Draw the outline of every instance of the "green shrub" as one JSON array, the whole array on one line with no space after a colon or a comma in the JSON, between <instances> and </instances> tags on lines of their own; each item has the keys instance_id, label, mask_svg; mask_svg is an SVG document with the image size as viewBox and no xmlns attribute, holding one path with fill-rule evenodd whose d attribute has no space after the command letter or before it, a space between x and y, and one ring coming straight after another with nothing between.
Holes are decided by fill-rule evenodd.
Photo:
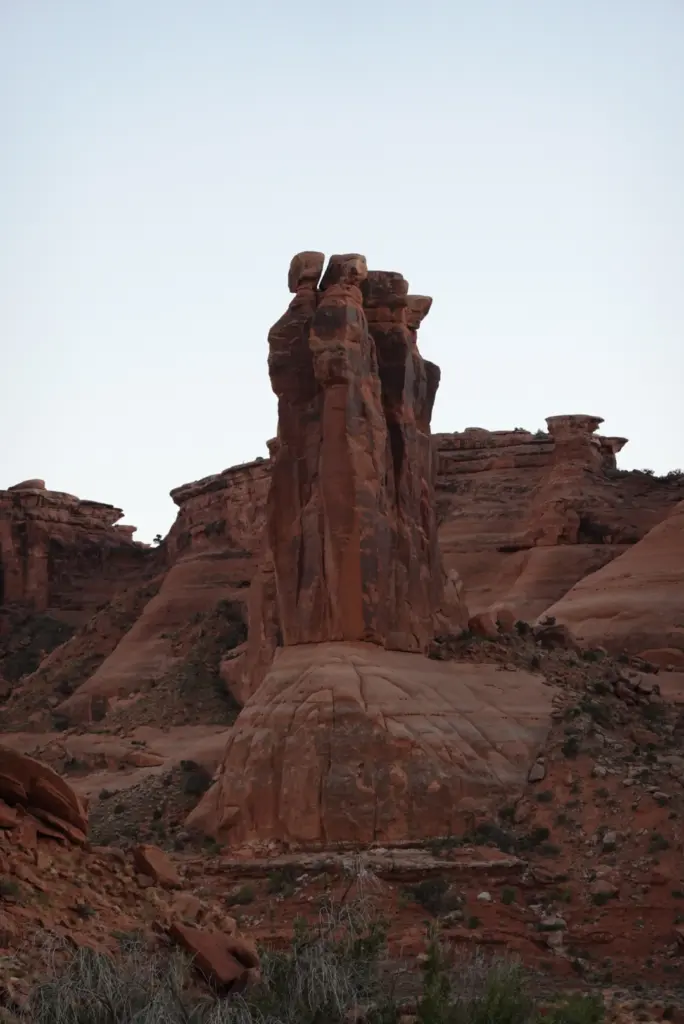
<instances>
[{"instance_id":1,"label":"green shrub","mask_svg":"<svg viewBox=\"0 0 684 1024\"><path fill-rule=\"evenodd\" d=\"M14 878L6 877L2 877L0 880L0 900L5 899L17 900L22 896L22 892L21 888Z\"/></svg>"},{"instance_id":2,"label":"green shrub","mask_svg":"<svg viewBox=\"0 0 684 1024\"><path fill-rule=\"evenodd\" d=\"M274 870L269 876L267 890L271 894L277 894L285 896L291 896L295 891L298 872L294 865L285 865Z\"/></svg>"},{"instance_id":3,"label":"green shrub","mask_svg":"<svg viewBox=\"0 0 684 1024\"><path fill-rule=\"evenodd\" d=\"M430 913L436 916L453 909L457 902L449 898L450 883L442 877L424 879L415 885L408 888L407 893L418 903Z\"/></svg>"},{"instance_id":4,"label":"green shrub","mask_svg":"<svg viewBox=\"0 0 684 1024\"><path fill-rule=\"evenodd\" d=\"M253 887L246 884L234 890L225 897L225 902L228 907L234 906L247 905L252 903L255 898L255 893Z\"/></svg>"},{"instance_id":5,"label":"green shrub","mask_svg":"<svg viewBox=\"0 0 684 1024\"><path fill-rule=\"evenodd\" d=\"M551 1009L544 1019L547 1024L599 1024L603 1021L605 1013L603 1001L600 996L592 994L588 995L576 993L572 995L561 1005Z\"/></svg>"},{"instance_id":6,"label":"green shrub","mask_svg":"<svg viewBox=\"0 0 684 1024\"><path fill-rule=\"evenodd\" d=\"M577 757L579 753L580 747L579 739L575 735L569 736L562 746L562 753L567 758L573 759Z\"/></svg>"}]
</instances>

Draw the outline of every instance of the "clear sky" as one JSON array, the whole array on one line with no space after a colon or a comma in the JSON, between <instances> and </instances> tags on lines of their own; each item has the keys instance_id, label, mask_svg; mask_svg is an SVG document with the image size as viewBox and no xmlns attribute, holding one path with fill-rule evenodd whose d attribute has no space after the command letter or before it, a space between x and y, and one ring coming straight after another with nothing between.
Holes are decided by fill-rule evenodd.
<instances>
[{"instance_id":1,"label":"clear sky","mask_svg":"<svg viewBox=\"0 0 684 1024\"><path fill-rule=\"evenodd\" d=\"M0 0L0 381L0 488L39 475L52 488L119 505L144 540L167 530L175 515L169 489L261 454L275 430L276 410L267 375L267 331L288 305L287 270L291 255L302 249L363 252L372 268L402 271L414 291L434 295L434 306L420 333L422 353L443 367L433 429L541 427L546 415L579 412L605 416L604 432L630 437L619 464L661 472L684 465L684 3L680 0L316 0L116 0Z\"/></svg>"}]
</instances>

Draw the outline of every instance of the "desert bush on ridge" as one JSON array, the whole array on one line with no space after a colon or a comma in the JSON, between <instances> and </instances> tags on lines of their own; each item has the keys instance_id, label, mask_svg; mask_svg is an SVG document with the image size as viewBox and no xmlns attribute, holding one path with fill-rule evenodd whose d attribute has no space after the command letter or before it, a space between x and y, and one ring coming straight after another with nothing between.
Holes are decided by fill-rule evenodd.
<instances>
[{"instance_id":1,"label":"desert bush on ridge","mask_svg":"<svg viewBox=\"0 0 684 1024\"><path fill-rule=\"evenodd\" d=\"M29 1009L16 1020L36 1024L341 1024L352 1021L367 1024L397 1024L406 1011L414 1015L417 1024L537 1024L542 1018L520 964L507 958L489 958L479 952L454 960L440 943L438 933L431 933L424 970L399 971L387 962L383 922L353 907L327 907L315 928L298 921L291 947L286 951L262 951L262 980L243 994L223 997L197 989L189 960L178 952L152 952L139 942L123 942L121 955L114 959L84 947L65 959L52 955L46 980L31 992ZM598 1024L603 1018L602 1004L595 998L578 996L546 1011L545 1024Z\"/></svg>"}]
</instances>

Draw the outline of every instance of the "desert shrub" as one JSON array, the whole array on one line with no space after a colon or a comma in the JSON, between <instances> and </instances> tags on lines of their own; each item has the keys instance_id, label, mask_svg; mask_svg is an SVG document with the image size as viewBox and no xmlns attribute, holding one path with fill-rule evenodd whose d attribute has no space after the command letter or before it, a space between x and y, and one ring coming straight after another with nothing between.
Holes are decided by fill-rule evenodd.
<instances>
[{"instance_id":1,"label":"desert shrub","mask_svg":"<svg viewBox=\"0 0 684 1024\"><path fill-rule=\"evenodd\" d=\"M136 934L119 935L121 954L115 958L84 948L68 952L68 945L48 949L45 977L30 993L27 1009L16 1020L33 1024L324 1024L339 1024L356 1019L362 1007L364 1024L398 1024L409 1005L419 1024L541 1024L542 1018L519 962L506 958L491 958L480 952L459 954L442 946L437 931L431 931L423 973L414 975L413 997L399 999L392 975L386 967L385 925L362 904L325 907L315 927L298 921L289 950L261 952L261 980L241 994L222 996L199 986L190 961L178 952L153 953ZM604 1007L598 997L577 995L546 1009L543 1020L549 1024L601 1024Z\"/></svg>"},{"instance_id":2,"label":"desert shrub","mask_svg":"<svg viewBox=\"0 0 684 1024\"><path fill-rule=\"evenodd\" d=\"M254 889L251 885L245 884L235 889L225 897L226 907L249 905L254 901L256 895Z\"/></svg>"},{"instance_id":3,"label":"desert shrub","mask_svg":"<svg viewBox=\"0 0 684 1024\"><path fill-rule=\"evenodd\" d=\"M33 1024L132 1024L139 1021L143 1024L160 1024L164 1021L174 1024L191 1019L187 1016L188 1000L183 992L189 973L188 960L178 954L153 956L143 945L131 945L120 958L114 959L87 948L80 948L62 964L56 957L51 963L48 978L31 992L24 1020ZM200 1006L195 1009L195 1020L201 1021Z\"/></svg>"},{"instance_id":4,"label":"desert shrub","mask_svg":"<svg viewBox=\"0 0 684 1024\"><path fill-rule=\"evenodd\" d=\"M21 888L15 879L8 877L0 877L0 900L5 899L18 900L22 894Z\"/></svg>"},{"instance_id":5,"label":"desert shrub","mask_svg":"<svg viewBox=\"0 0 684 1024\"><path fill-rule=\"evenodd\" d=\"M602 998L598 995L577 993L572 995L560 1005L551 1009L545 1016L545 1024L599 1024L604 1020L605 1010Z\"/></svg>"},{"instance_id":6,"label":"desert shrub","mask_svg":"<svg viewBox=\"0 0 684 1024\"><path fill-rule=\"evenodd\" d=\"M580 743L578 737L575 735L571 735L566 739L561 748L563 755L567 758L573 759L578 756L580 749Z\"/></svg>"},{"instance_id":7,"label":"desert shrub","mask_svg":"<svg viewBox=\"0 0 684 1024\"><path fill-rule=\"evenodd\" d=\"M429 940L422 991L417 1008L417 1020L422 1024L531 1024L535 1017L533 1001L527 991L523 971L518 962L501 958L491 960L480 953L453 961L446 954L434 932Z\"/></svg>"},{"instance_id":8,"label":"desert shrub","mask_svg":"<svg viewBox=\"0 0 684 1024\"><path fill-rule=\"evenodd\" d=\"M12 683L37 670L44 656L68 640L73 634L74 628L61 621L44 614L16 615L10 619L11 632L1 667L3 676L8 682Z\"/></svg>"},{"instance_id":9,"label":"desert shrub","mask_svg":"<svg viewBox=\"0 0 684 1024\"><path fill-rule=\"evenodd\" d=\"M450 883L444 877L424 878L406 891L408 895L430 913L436 916L453 909L459 904L450 897Z\"/></svg>"},{"instance_id":10,"label":"desert shrub","mask_svg":"<svg viewBox=\"0 0 684 1024\"><path fill-rule=\"evenodd\" d=\"M183 793L188 796L199 797L203 795L209 788L212 782L212 776L210 772L200 765L193 761L183 760L181 763L181 769L183 773L182 785Z\"/></svg>"},{"instance_id":11,"label":"desert shrub","mask_svg":"<svg viewBox=\"0 0 684 1024\"><path fill-rule=\"evenodd\" d=\"M291 896L295 891L297 878L299 873L294 865L284 865L273 870L269 876L267 888L268 893L286 896Z\"/></svg>"},{"instance_id":12,"label":"desert shrub","mask_svg":"<svg viewBox=\"0 0 684 1024\"><path fill-rule=\"evenodd\" d=\"M511 852L515 849L516 843L515 836L507 830L502 828L494 822L485 821L478 824L473 837L473 841L480 844L485 843L494 845L503 852Z\"/></svg>"}]
</instances>

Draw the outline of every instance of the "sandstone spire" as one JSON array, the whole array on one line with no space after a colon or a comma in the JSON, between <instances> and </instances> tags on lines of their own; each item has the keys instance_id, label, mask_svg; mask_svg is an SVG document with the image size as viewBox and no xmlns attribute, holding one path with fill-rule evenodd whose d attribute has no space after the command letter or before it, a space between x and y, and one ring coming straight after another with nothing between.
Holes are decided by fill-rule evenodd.
<instances>
[{"instance_id":1,"label":"sandstone spire","mask_svg":"<svg viewBox=\"0 0 684 1024\"><path fill-rule=\"evenodd\" d=\"M333 255L317 290L323 256L308 251L293 258L288 283L295 296L288 310L269 333L269 373L279 404L278 448L274 458L268 520L284 645L330 640L369 641L400 650L424 650L436 632L446 628L444 612L463 620L459 609L444 609L443 580L433 506L433 459L430 438L430 417L439 380L439 368L422 360L416 344L417 327L432 305L429 298L408 295L407 281L398 273L368 271L365 258L357 254Z\"/></svg>"}]
</instances>

